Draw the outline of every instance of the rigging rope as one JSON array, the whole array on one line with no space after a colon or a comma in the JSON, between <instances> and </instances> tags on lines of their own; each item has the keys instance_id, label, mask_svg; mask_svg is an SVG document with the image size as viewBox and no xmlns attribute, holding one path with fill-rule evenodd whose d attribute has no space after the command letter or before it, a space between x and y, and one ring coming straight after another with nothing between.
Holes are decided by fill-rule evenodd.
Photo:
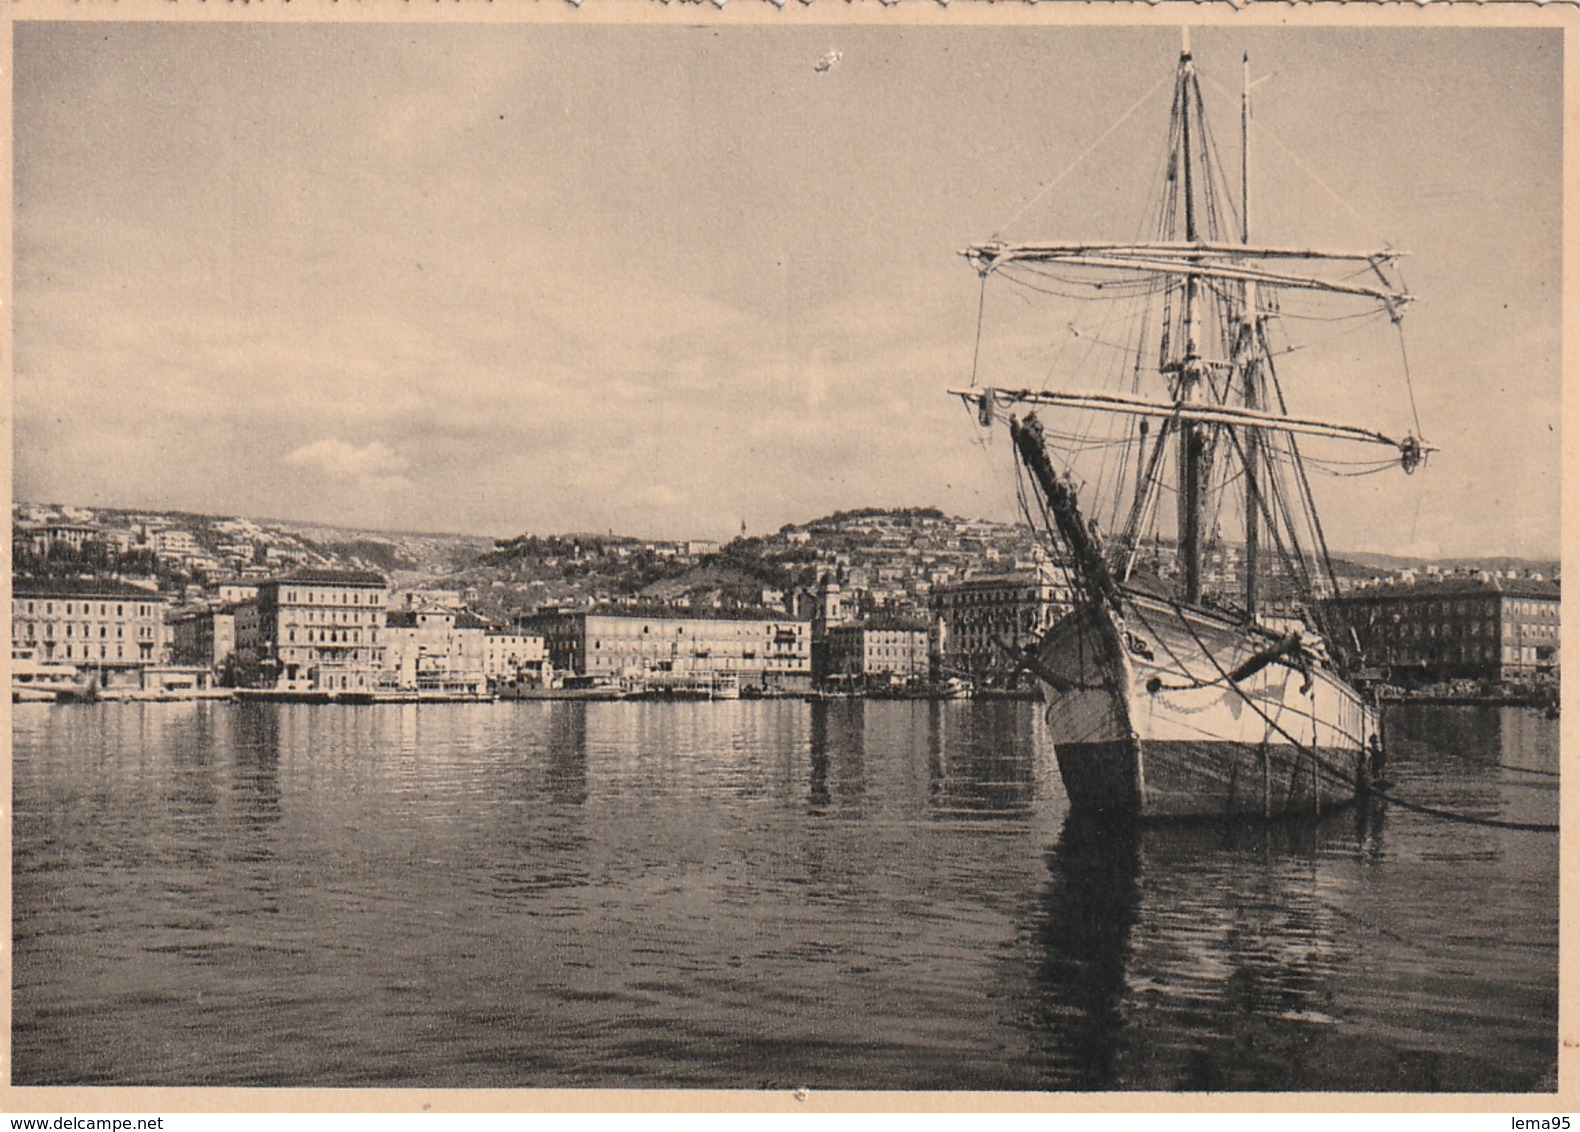
<instances>
[{"instance_id":1,"label":"rigging rope","mask_svg":"<svg viewBox=\"0 0 1580 1132\"><path fill-rule=\"evenodd\" d=\"M1015 221L1056 186L1144 104L1165 83L1174 77L1170 74L1165 74L1117 120L1105 130L1062 171L993 232L992 238L997 239L1001 232Z\"/></svg>"},{"instance_id":2,"label":"rigging rope","mask_svg":"<svg viewBox=\"0 0 1580 1132\"><path fill-rule=\"evenodd\" d=\"M1346 210L1359 221L1370 227L1370 222L1341 195L1329 185L1297 155L1283 143L1273 131L1264 124L1253 119L1253 123L1259 137L1264 137L1274 143L1296 166Z\"/></svg>"},{"instance_id":3,"label":"rigging rope","mask_svg":"<svg viewBox=\"0 0 1580 1132\"><path fill-rule=\"evenodd\" d=\"M1488 769L1499 769L1542 777L1559 778L1562 772L1522 767L1500 762L1489 763L1467 754L1444 747L1431 746L1432 751L1447 754L1476 766Z\"/></svg>"},{"instance_id":4,"label":"rigging rope","mask_svg":"<svg viewBox=\"0 0 1580 1132\"><path fill-rule=\"evenodd\" d=\"M1398 337L1412 416L1416 437L1422 437L1422 431L1417 410L1409 361L1402 325L1396 324L1398 331Z\"/></svg>"},{"instance_id":5,"label":"rigging rope","mask_svg":"<svg viewBox=\"0 0 1580 1132\"><path fill-rule=\"evenodd\" d=\"M987 278L985 274L980 278L979 305L970 386L976 388L978 381L978 368L980 357L985 308L985 301Z\"/></svg>"}]
</instances>

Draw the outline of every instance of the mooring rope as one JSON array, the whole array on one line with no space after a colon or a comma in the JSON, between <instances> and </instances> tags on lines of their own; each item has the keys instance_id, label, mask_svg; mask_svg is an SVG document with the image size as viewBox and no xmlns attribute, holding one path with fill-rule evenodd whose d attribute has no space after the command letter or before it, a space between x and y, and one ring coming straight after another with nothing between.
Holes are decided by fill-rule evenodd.
<instances>
[{"instance_id":1,"label":"mooring rope","mask_svg":"<svg viewBox=\"0 0 1580 1132\"><path fill-rule=\"evenodd\" d=\"M1539 823L1517 822L1447 810L1406 800L1377 787L1368 787L1371 794L1408 810L1450 821L1487 827L1535 832L1558 833L1560 827L1555 823ZM1272 728L1294 745L1296 749L1304 749L1304 745L1270 716L1245 692L1237 685L1233 686L1245 703ZM1176 604L1170 603L1179 619L1203 653L1224 678L1228 679L1229 675L1222 667ZM1355 780L1352 776L1334 767L1321 757L1313 744L1311 755L1317 766L1325 771L1336 781L1353 784Z\"/></svg>"}]
</instances>

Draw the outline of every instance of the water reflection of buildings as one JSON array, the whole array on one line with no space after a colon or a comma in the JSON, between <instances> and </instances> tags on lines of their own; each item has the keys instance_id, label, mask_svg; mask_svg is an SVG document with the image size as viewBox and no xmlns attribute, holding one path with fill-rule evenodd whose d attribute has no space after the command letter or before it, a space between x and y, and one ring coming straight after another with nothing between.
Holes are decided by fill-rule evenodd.
<instances>
[{"instance_id":1,"label":"water reflection of buildings","mask_svg":"<svg viewBox=\"0 0 1580 1132\"><path fill-rule=\"evenodd\" d=\"M243 704L243 708L227 713L228 739L233 761L232 794L238 819L250 831L261 834L280 821L282 795L279 777L280 755L279 721L277 713Z\"/></svg>"},{"instance_id":2,"label":"water reflection of buildings","mask_svg":"<svg viewBox=\"0 0 1580 1132\"><path fill-rule=\"evenodd\" d=\"M588 760L586 704L557 703L550 706L547 739L547 766L544 785L548 796L555 802L580 806L586 802L588 787Z\"/></svg>"},{"instance_id":3,"label":"water reflection of buildings","mask_svg":"<svg viewBox=\"0 0 1580 1132\"><path fill-rule=\"evenodd\" d=\"M1384 722L1393 746L1408 757L1435 757L1443 755L1472 764L1549 772L1558 771L1558 722L1547 718L1539 709L1484 706L1402 705L1389 707Z\"/></svg>"},{"instance_id":4,"label":"water reflection of buildings","mask_svg":"<svg viewBox=\"0 0 1580 1132\"><path fill-rule=\"evenodd\" d=\"M809 774L808 803L814 813L831 806L849 807L861 803L866 791L867 727L867 702L854 699L831 702L815 702L810 705L809 734Z\"/></svg>"},{"instance_id":5,"label":"water reflection of buildings","mask_svg":"<svg viewBox=\"0 0 1580 1132\"><path fill-rule=\"evenodd\" d=\"M1391 706L1384 718L1390 752L1390 776L1399 782L1401 793L1422 802L1492 817L1499 821L1537 825L1557 825L1559 814L1560 757L1560 722L1537 709L1516 707L1408 705ZM1502 859L1522 882L1545 875L1555 866L1550 839L1516 830L1459 826L1459 844Z\"/></svg>"},{"instance_id":6,"label":"water reflection of buildings","mask_svg":"<svg viewBox=\"0 0 1580 1132\"><path fill-rule=\"evenodd\" d=\"M1038 784L1035 771L1037 745L1031 739L1037 713L1007 709L1005 703L988 700L959 703L933 703L929 723L929 760L931 808L935 814L988 817L1027 813L1035 801Z\"/></svg>"},{"instance_id":7,"label":"water reflection of buildings","mask_svg":"<svg viewBox=\"0 0 1580 1132\"><path fill-rule=\"evenodd\" d=\"M998 818L1030 812L1038 790L1032 715L1004 702L870 701L856 699L814 703L809 710L809 802L815 807L853 804L865 797L908 800L925 806L932 816L951 819Z\"/></svg>"}]
</instances>

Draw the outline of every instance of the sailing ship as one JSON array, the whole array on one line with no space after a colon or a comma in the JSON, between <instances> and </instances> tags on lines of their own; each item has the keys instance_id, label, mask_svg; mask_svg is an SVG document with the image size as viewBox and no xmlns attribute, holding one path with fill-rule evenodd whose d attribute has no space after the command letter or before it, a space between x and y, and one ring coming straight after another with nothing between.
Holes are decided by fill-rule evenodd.
<instances>
[{"instance_id":1,"label":"sailing ship","mask_svg":"<svg viewBox=\"0 0 1580 1132\"><path fill-rule=\"evenodd\" d=\"M987 285L1005 278L1022 292L1125 307L1123 316L1107 317L1080 356L1110 358L1098 388L1072 388L1065 367L1040 390L980 384L956 391L985 427L1009 426L1023 509L1067 566L1075 607L1013 660L1036 676L1045 696L1048 731L1072 808L1148 819L1259 816L1320 812L1353 802L1380 761L1379 717L1349 679L1334 576L1299 439L1315 437L1391 448L1384 458L1343 462L1341 475L1401 466L1412 473L1432 449L1413 432L1393 435L1291 412L1280 377L1282 322L1290 303L1356 304L1357 311L1313 315L1324 320L1367 319L1393 334L1411 297L1398 279L1396 251L1333 252L1252 242L1250 219L1251 87L1248 59L1240 99L1240 192L1233 193L1216 152L1187 31L1176 71L1164 162L1149 238L1136 242L982 242L964 252ZM1100 479L1085 483L1077 462L1101 452ZM1207 577L1206 551L1243 564Z\"/></svg>"}]
</instances>

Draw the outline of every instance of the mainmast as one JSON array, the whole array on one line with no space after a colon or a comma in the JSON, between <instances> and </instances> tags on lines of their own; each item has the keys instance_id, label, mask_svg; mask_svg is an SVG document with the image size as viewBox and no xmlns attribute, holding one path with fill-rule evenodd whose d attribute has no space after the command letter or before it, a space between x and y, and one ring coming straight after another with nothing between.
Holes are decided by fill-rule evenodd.
<instances>
[{"instance_id":1,"label":"mainmast","mask_svg":"<svg viewBox=\"0 0 1580 1132\"><path fill-rule=\"evenodd\" d=\"M1143 353L1138 350L1133 391L975 387L954 391L989 424L1000 410L1017 403L1159 419L1150 445L1145 420L1141 426L1134 499L1117 542L1133 563L1167 476L1159 474L1170 459L1175 461L1177 552L1180 596L1191 605L1203 601L1203 538L1220 493L1211 487L1215 448L1230 443L1243 463L1246 617L1257 617L1264 542L1283 556L1286 533L1295 554L1301 540L1291 503L1278 488L1274 456L1284 444L1299 468L1295 434L1394 447L1407 474L1433 449L1413 435L1396 438L1371 429L1291 415L1283 400L1266 336L1263 309L1277 310L1276 296L1289 292L1311 292L1377 304L1396 321L1413 298L1384 271L1402 253L1393 249L1334 251L1305 246L1251 243L1250 164L1251 83L1248 56L1242 58L1240 205L1237 225L1225 218L1222 207L1234 198L1232 182L1214 175L1214 150L1187 30L1178 62L1166 164L1168 176L1150 238L1132 242L1055 240L977 243L962 251L985 281L995 273L1039 291L1043 278L1100 291L1114 280L1163 299L1160 324L1142 323L1139 338L1159 344L1151 372L1168 384L1151 397L1138 396ZM1038 431L1022 427L1016 434L1017 453L1030 468L1028 452L1043 442ZM1063 483L1051 487L1035 476L1054 511L1075 500ZM1318 548L1323 538L1307 490L1302 491Z\"/></svg>"},{"instance_id":2,"label":"mainmast","mask_svg":"<svg viewBox=\"0 0 1580 1132\"><path fill-rule=\"evenodd\" d=\"M1201 600L1201 524L1203 515L1202 480L1204 463L1205 437L1201 425L1182 418L1178 432L1178 556L1185 602L1195 604ZM1198 242L1193 173L1191 126L1191 100L1194 71L1188 32L1185 28L1179 71L1176 100L1181 113L1178 171L1182 184L1186 242L1191 245ZM1196 402L1201 375L1198 276L1188 269L1184 279L1183 319L1185 334L1184 356L1177 364L1178 382L1175 402L1183 408Z\"/></svg>"}]
</instances>

